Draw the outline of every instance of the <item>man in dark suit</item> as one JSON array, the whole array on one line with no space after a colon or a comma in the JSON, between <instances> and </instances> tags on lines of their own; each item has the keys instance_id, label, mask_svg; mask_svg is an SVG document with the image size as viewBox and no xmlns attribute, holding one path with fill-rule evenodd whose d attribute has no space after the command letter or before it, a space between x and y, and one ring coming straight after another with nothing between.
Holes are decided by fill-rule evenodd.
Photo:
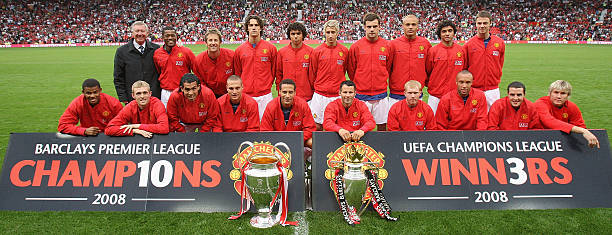
<instances>
[{"instance_id":1,"label":"man in dark suit","mask_svg":"<svg viewBox=\"0 0 612 235\"><path fill-rule=\"evenodd\" d=\"M136 21L131 25L132 39L127 43L116 50L114 62L114 82L117 95L120 101L125 104L129 103L133 99L131 95L131 87L133 83L139 80L143 80L150 84L153 97L160 98L161 90L158 79L159 75L154 64L153 59L154 51L161 46L146 40L149 35L148 26L142 21Z\"/></svg>"}]
</instances>

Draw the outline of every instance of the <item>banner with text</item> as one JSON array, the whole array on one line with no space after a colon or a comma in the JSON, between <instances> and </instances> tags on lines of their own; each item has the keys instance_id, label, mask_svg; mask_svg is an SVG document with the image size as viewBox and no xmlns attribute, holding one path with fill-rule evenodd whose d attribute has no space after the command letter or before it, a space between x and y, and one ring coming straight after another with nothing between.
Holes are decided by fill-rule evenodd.
<instances>
[{"instance_id":1,"label":"banner with text","mask_svg":"<svg viewBox=\"0 0 612 235\"><path fill-rule=\"evenodd\" d=\"M603 130L592 130L601 143L601 148L589 148L581 135L563 133L559 131L457 131L399 132L370 132L362 139L367 161L374 162L378 168L379 182L392 209L396 211L429 210L497 209L534 209L612 207L612 161L607 133ZM336 132L315 132L314 137L312 203L315 211L338 210L338 204L330 187L330 180L333 176L330 163L341 160L344 155L343 143Z\"/></svg>"},{"instance_id":2,"label":"banner with text","mask_svg":"<svg viewBox=\"0 0 612 235\"><path fill-rule=\"evenodd\" d=\"M0 210L81 210L104 211L172 211L237 212L240 208L240 168L251 154L273 154L280 158L283 166L287 167L289 211L304 211L304 182L303 139L301 132L261 132L257 133L172 133L168 135L155 135L151 140L140 137L110 137L102 135L95 137L78 137L52 133L12 133L2 168ZM283 141L289 149L278 146ZM238 154L238 149L246 141L253 143L243 145Z\"/></svg>"}]
</instances>

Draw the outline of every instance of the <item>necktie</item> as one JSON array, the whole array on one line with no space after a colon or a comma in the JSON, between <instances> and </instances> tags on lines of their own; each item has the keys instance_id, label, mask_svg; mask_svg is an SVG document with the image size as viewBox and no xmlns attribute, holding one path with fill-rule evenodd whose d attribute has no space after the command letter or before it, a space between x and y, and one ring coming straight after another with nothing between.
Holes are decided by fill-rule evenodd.
<instances>
[{"instance_id":1,"label":"necktie","mask_svg":"<svg viewBox=\"0 0 612 235\"><path fill-rule=\"evenodd\" d=\"M144 45L143 47L142 45L138 48L142 55L143 53L144 55Z\"/></svg>"}]
</instances>

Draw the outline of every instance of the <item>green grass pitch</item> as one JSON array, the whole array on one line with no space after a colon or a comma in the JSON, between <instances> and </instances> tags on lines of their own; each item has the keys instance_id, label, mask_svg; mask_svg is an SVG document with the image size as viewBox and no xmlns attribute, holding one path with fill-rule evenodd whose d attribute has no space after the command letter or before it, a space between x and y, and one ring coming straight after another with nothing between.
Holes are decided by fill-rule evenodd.
<instances>
[{"instance_id":1,"label":"green grass pitch","mask_svg":"<svg viewBox=\"0 0 612 235\"><path fill-rule=\"evenodd\" d=\"M333 233L385 234L406 233L508 233L512 234L525 233L551 234L564 233L607 234L612 233L612 209L595 209L485 211L441 211L393 212L402 218L397 222L388 222L378 218L371 212L366 212L361 225L352 228L343 222L339 213L319 212L292 213L290 219L306 218L299 227L275 227L266 231L252 228L248 224L249 214L237 221L230 221L226 219L231 213L102 212L22 212L0 211L0 225L3 233L148 233L246 233L311 233L316 234ZM113 84L113 60L116 47L90 47L86 48L14 48L0 49L0 141L0 160L4 159L10 132L56 132L57 120L72 99L80 93L81 81L90 77L98 79L106 93L116 96ZM561 79L570 80L574 89L571 98L581 109L589 129L612 129L612 75L612 46L594 45L538 45L532 44L512 45L508 44L501 85L503 98L506 85L513 81L521 81L527 85L527 98L533 101L547 94L548 85L554 80ZM189 45L196 55L205 50L205 46ZM229 45L233 50L237 45Z\"/></svg>"}]
</instances>

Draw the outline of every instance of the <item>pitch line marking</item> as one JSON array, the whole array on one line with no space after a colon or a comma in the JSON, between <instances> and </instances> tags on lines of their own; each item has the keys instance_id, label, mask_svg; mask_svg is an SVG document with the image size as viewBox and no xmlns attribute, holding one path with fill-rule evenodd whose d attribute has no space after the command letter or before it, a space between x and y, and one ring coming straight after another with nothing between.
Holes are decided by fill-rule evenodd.
<instances>
[{"instance_id":1,"label":"pitch line marking","mask_svg":"<svg viewBox=\"0 0 612 235\"><path fill-rule=\"evenodd\" d=\"M522 198L573 198L573 195L514 195L513 198L521 199Z\"/></svg>"},{"instance_id":2,"label":"pitch line marking","mask_svg":"<svg viewBox=\"0 0 612 235\"><path fill-rule=\"evenodd\" d=\"M26 197L25 200L28 201L86 201L89 199L87 198L53 198L45 197Z\"/></svg>"},{"instance_id":3,"label":"pitch line marking","mask_svg":"<svg viewBox=\"0 0 612 235\"><path fill-rule=\"evenodd\" d=\"M194 201L197 199L193 198L133 198L130 200L135 201Z\"/></svg>"},{"instance_id":4,"label":"pitch line marking","mask_svg":"<svg viewBox=\"0 0 612 235\"><path fill-rule=\"evenodd\" d=\"M440 196L438 197L408 197L408 200L465 200L470 198L467 196Z\"/></svg>"}]
</instances>

